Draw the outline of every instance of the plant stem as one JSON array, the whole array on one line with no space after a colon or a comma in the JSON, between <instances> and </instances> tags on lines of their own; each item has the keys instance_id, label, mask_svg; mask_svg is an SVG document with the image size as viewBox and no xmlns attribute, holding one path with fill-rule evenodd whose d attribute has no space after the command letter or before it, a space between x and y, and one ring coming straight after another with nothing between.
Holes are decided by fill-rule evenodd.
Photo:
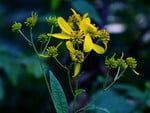
<instances>
[{"instance_id":1,"label":"plant stem","mask_svg":"<svg viewBox=\"0 0 150 113\"><path fill-rule=\"evenodd\" d=\"M40 52L41 54L43 47L44 43L41 43Z\"/></svg>"},{"instance_id":2,"label":"plant stem","mask_svg":"<svg viewBox=\"0 0 150 113\"><path fill-rule=\"evenodd\" d=\"M48 46L51 39L51 36L49 36L48 40L42 52L43 55ZM54 26L52 25L51 29L50 34L52 34Z\"/></svg>"},{"instance_id":3,"label":"plant stem","mask_svg":"<svg viewBox=\"0 0 150 113\"><path fill-rule=\"evenodd\" d=\"M78 95L74 94L73 107L73 113L75 113L76 109L76 102L77 96ZM76 80L75 83L75 91L78 90L78 86L79 76L78 76L74 79ZM74 93L75 93L75 92L74 91Z\"/></svg>"},{"instance_id":4,"label":"plant stem","mask_svg":"<svg viewBox=\"0 0 150 113\"><path fill-rule=\"evenodd\" d=\"M31 43L34 50L37 56L40 63L40 65L42 72L43 72L46 85L47 86L50 97L51 99L52 97L51 92L48 81L46 75L44 67L40 58L37 50L33 40L32 30L32 26L30 29L30 33Z\"/></svg>"},{"instance_id":5,"label":"plant stem","mask_svg":"<svg viewBox=\"0 0 150 113\"><path fill-rule=\"evenodd\" d=\"M61 63L55 56L54 58L59 65L66 70L68 70L68 68Z\"/></svg>"},{"instance_id":6,"label":"plant stem","mask_svg":"<svg viewBox=\"0 0 150 113\"><path fill-rule=\"evenodd\" d=\"M21 30L19 30L19 32L22 36L29 44L30 45L31 45L31 41L27 38Z\"/></svg>"},{"instance_id":7,"label":"plant stem","mask_svg":"<svg viewBox=\"0 0 150 113\"><path fill-rule=\"evenodd\" d=\"M74 93L71 81L70 75L70 71L72 64L73 63L71 63L67 71L67 75L69 83L69 86L72 94L74 97Z\"/></svg>"},{"instance_id":8,"label":"plant stem","mask_svg":"<svg viewBox=\"0 0 150 113\"><path fill-rule=\"evenodd\" d=\"M113 82L110 83L112 84L110 84L106 87L104 87L98 95L97 98L96 96L94 100L93 100L86 106L77 111L76 113L79 113L86 110L88 107L95 103L95 101L103 95L109 88L113 86L116 81L121 77L122 77L124 72L125 72L126 68L119 74L120 70L120 69L119 67L117 73ZM117 77L116 78L116 76L117 76Z\"/></svg>"}]
</instances>

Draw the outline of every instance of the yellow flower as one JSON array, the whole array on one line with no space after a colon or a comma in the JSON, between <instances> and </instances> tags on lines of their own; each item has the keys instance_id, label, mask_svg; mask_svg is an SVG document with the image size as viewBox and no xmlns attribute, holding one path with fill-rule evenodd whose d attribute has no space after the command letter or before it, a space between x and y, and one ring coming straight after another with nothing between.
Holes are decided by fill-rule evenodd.
<instances>
[{"instance_id":1,"label":"yellow flower","mask_svg":"<svg viewBox=\"0 0 150 113\"><path fill-rule=\"evenodd\" d=\"M81 30L75 31L73 31L73 30L65 20L61 17L58 18L58 23L60 27L62 30L62 32L61 33L49 34L48 35L48 36L52 36L56 38L62 39L66 39L70 40L73 44L77 44L75 43L82 44L80 43L84 42L83 46L83 50L86 52L90 52L92 49L96 52L100 54L103 54L105 52L104 48L94 43L93 42L89 33L84 34L85 32L83 31L90 29L94 30L96 32L95 30L98 28L96 28L91 24L85 24L81 23L79 27L80 27ZM88 19L87 17L85 21L90 21L89 17ZM82 39L85 38L84 40Z\"/></svg>"},{"instance_id":2,"label":"yellow flower","mask_svg":"<svg viewBox=\"0 0 150 113\"><path fill-rule=\"evenodd\" d=\"M84 51L86 52L90 52L92 49L99 54L103 54L106 50L107 44L103 44L105 45L105 50L102 46L96 45L98 44L93 43L92 38L96 38L97 37L98 29L98 28L94 26L96 25L91 24L91 22L90 18L85 18L80 22L79 27L82 32L84 32L85 36L84 43Z\"/></svg>"},{"instance_id":3,"label":"yellow flower","mask_svg":"<svg viewBox=\"0 0 150 113\"><path fill-rule=\"evenodd\" d=\"M75 67L74 75L71 77L75 77L79 74L81 67L81 63L84 62L84 53L78 50L75 50L72 43L69 41L67 41L66 44L67 48L70 52L71 59L77 63Z\"/></svg>"},{"instance_id":4,"label":"yellow flower","mask_svg":"<svg viewBox=\"0 0 150 113\"><path fill-rule=\"evenodd\" d=\"M83 38L84 36L82 32L78 31L73 31L73 30L69 25L62 17L58 17L58 24L62 31L61 33L49 34L48 35L48 36L52 36L56 38L62 39L66 39L70 40L73 44L78 44L76 43L81 44L83 42Z\"/></svg>"}]
</instances>

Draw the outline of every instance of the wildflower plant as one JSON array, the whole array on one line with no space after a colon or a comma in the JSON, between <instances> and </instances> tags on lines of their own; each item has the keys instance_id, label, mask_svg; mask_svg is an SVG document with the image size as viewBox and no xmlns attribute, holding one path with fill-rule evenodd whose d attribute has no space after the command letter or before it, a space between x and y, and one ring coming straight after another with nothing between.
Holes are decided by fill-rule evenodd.
<instances>
[{"instance_id":1,"label":"wildflower plant","mask_svg":"<svg viewBox=\"0 0 150 113\"><path fill-rule=\"evenodd\" d=\"M43 73L45 80L46 85L48 89L50 97L53 103L57 113L68 113L68 106L66 98L63 89L51 70L49 72L50 80L47 79L45 68L43 64L42 59L51 57L55 59L58 64L67 71L68 81L71 92L73 96L73 98L72 113L78 113L84 111L86 111L92 108L98 108L94 106L93 107L94 102L102 95L99 95L87 105L84 107L80 109L76 109L76 100L78 95L85 91L84 89L79 89L78 86L79 77L83 75L81 74L82 70L82 65L85 61L85 60L92 50L98 54L103 54L107 51L107 47L108 43L110 40L110 36L108 32L104 29L100 29L96 26L97 25L92 23L90 18L88 17L88 13L85 13L83 16L79 14L73 9L71 9L72 13L72 15L68 17L68 20L66 20L62 17L48 17L46 18L46 22L51 26L51 30L50 33L48 33L40 34L37 38L37 40L41 43L41 47L40 50L38 50L33 39L33 35L32 30L33 28L36 24L38 20L38 16L36 12L32 12L31 17L27 18L25 22L24 23L30 30L30 38L25 35L22 31L21 29L22 25L21 23L17 23L15 22L12 26L12 31L17 32L19 32L28 43L28 44L32 46L36 54L41 66L41 69ZM133 58L129 57L124 60L124 53L122 53L121 57L117 59L115 58L116 54L115 54L110 58L106 57L105 62L106 68L108 68L108 72L104 86L102 90L102 94L103 93L109 89L119 78L123 76L123 74L128 67L136 74L139 75L139 74L135 69L137 65L137 61ZM65 42L67 50L70 56L71 61L69 65L65 65L60 62L57 58L59 55L59 48L63 42ZM109 77L109 70L111 70L112 69L118 69L114 79L110 84ZM60 40L60 42L57 46L51 45L50 46L50 42L51 38L56 38ZM55 27L59 27L61 30L61 32L53 33L54 26ZM76 82L75 81L76 84L74 88L71 82L71 78L75 78ZM98 44L101 43L101 45ZM72 71L73 68L73 73ZM107 112L109 111L104 111Z\"/></svg>"}]
</instances>

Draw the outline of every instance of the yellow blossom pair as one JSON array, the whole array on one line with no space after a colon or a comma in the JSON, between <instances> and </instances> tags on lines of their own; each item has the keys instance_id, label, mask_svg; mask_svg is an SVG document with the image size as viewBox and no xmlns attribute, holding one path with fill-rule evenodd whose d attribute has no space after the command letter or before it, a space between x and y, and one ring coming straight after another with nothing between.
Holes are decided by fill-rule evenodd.
<instances>
[{"instance_id":1,"label":"yellow blossom pair","mask_svg":"<svg viewBox=\"0 0 150 113\"><path fill-rule=\"evenodd\" d=\"M84 52L89 52L92 50L99 54L103 54L106 50L107 48L107 44L110 39L109 34L105 31L106 32L101 32L105 30L98 30L98 28L93 24L91 24L91 21L89 17L87 17L88 15L87 13L82 16L78 15L75 10L71 9L73 13L73 15L69 16L69 18L67 22L64 18L60 17L58 17L57 21L59 26L61 29L62 30L61 33L49 34L48 35L48 36L52 36L59 39L67 40L66 43L67 49L69 50L72 61L78 62L77 63L75 69L75 71L73 77L77 76L80 71L81 65L81 63L84 61ZM100 38L97 40L100 41L104 44L104 47L101 46L96 43L94 43L94 39L96 38ZM83 60L82 62L81 62L78 61L82 59ZM80 49L75 47L79 46L78 47L80 46ZM78 59L75 58L79 57L78 58ZM77 50L78 49L80 50ZM80 57L82 58L79 58Z\"/></svg>"},{"instance_id":2,"label":"yellow blossom pair","mask_svg":"<svg viewBox=\"0 0 150 113\"><path fill-rule=\"evenodd\" d=\"M78 14L72 9L74 17L75 18L69 19L71 21L67 22L61 17L58 17L58 24L62 31L61 33L49 34L48 35L48 36L52 36L56 38L62 39L66 39L70 41L74 44L82 44L83 42L83 51L86 52L91 52L89 51L93 50L99 54L102 54L107 50L102 47L103 46L96 45L98 44L93 43L93 38L97 38L95 36L99 37L98 36L99 31L98 30L96 26L95 28L95 26L91 24L91 22L90 18L86 17L88 15L86 14L82 17ZM69 25L72 21L72 24L76 24L78 29L74 30L73 29L74 27ZM105 48L107 44L105 42ZM72 20L75 19L74 21Z\"/></svg>"}]
</instances>

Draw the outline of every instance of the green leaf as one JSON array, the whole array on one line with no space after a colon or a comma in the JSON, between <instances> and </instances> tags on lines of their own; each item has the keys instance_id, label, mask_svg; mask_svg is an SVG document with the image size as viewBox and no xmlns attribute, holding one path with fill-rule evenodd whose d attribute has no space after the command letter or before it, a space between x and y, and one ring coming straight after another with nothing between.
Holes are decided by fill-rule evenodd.
<instances>
[{"instance_id":1,"label":"green leaf","mask_svg":"<svg viewBox=\"0 0 150 113\"><path fill-rule=\"evenodd\" d=\"M99 99L98 98L94 104L98 107L103 108L104 108L108 109L110 113L131 113L131 111L133 111L138 103L134 103L134 104L129 101L123 96L119 95L113 91L111 90L109 90L103 94ZM100 112L99 109L95 109L97 110L91 112L91 113L95 112L93 113L105 113L104 111ZM101 91L101 89L98 93L93 96L93 99L99 95L99 94ZM116 107L117 106L119 107Z\"/></svg>"},{"instance_id":2,"label":"green leaf","mask_svg":"<svg viewBox=\"0 0 150 113\"><path fill-rule=\"evenodd\" d=\"M86 91L83 89L77 89L76 91L75 89L75 94L78 95Z\"/></svg>"},{"instance_id":3,"label":"green leaf","mask_svg":"<svg viewBox=\"0 0 150 113\"><path fill-rule=\"evenodd\" d=\"M72 3L72 7L78 12L82 14L88 13L90 18L94 20L95 22L100 23L101 21L100 22L100 17L97 11L94 7L95 6L93 6L88 2L84 0L80 0L76 1L73 1Z\"/></svg>"},{"instance_id":4,"label":"green leaf","mask_svg":"<svg viewBox=\"0 0 150 113\"><path fill-rule=\"evenodd\" d=\"M50 81L50 89L51 87L52 98L54 105L55 108L57 113L68 113L68 106L66 98L63 90L62 87L59 82L56 78L52 72L53 71L49 71Z\"/></svg>"},{"instance_id":5,"label":"green leaf","mask_svg":"<svg viewBox=\"0 0 150 113\"><path fill-rule=\"evenodd\" d=\"M86 110L86 111L89 110L96 110L96 109L100 111L102 111L106 113L111 113L105 108L98 107L94 105L91 105L87 107Z\"/></svg>"},{"instance_id":6,"label":"green leaf","mask_svg":"<svg viewBox=\"0 0 150 113\"><path fill-rule=\"evenodd\" d=\"M36 78L38 78L42 77L42 71L40 66L40 62L38 60L35 56L31 56L33 57L29 57L23 58L22 63L26 65L26 70L29 75L31 74L32 75Z\"/></svg>"}]
</instances>

